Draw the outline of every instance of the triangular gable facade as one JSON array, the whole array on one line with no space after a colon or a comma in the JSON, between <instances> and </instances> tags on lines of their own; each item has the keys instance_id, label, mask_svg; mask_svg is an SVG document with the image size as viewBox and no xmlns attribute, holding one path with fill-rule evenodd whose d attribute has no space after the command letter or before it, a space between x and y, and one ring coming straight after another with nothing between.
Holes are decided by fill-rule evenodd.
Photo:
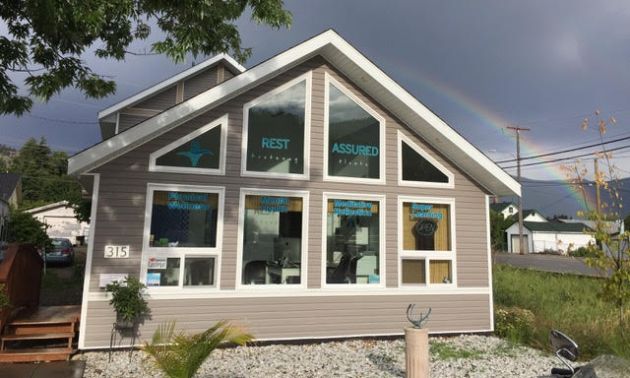
<instances>
[{"instance_id":1,"label":"triangular gable facade","mask_svg":"<svg viewBox=\"0 0 630 378\"><path fill-rule=\"evenodd\" d=\"M391 111L417 133L426 140L431 140L433 146L494 195L520 195L520 184L440 119L336 33L329 30L298 45L203 93L150 118L130 129L75 155L69 159L69 174L84 173L168 131L188 120L204 112L293 67L318 54L330 61L346 76L360 85L362 89Z\"/></svg>"}]
</instances>

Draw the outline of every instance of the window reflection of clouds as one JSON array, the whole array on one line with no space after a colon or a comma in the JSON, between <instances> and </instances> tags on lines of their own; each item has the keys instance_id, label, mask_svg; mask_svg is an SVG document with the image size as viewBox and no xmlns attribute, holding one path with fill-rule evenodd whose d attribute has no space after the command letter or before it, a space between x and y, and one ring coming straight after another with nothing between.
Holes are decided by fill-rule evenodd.
<instances>
[{"instance_id":1,"label":"window reflection of clouds","mask_svg":"<svg viewBox=\"0 0 630 378\"><path fill-rule=\"evenodd\" d=\"M252 107L252 111L257 112L267 111L273 114L278 114L287 113L299 117L302 121L304 118L304 113L306 97L306 81L303 81L259 103Z\"/></svg>"},{"instance_id":2,"label":"window reflection of clouds","mask_svg":"<svg viewBox=\"0 0 630 378\"><path fill-rule=\"evenodd\" d=\"M342 122L351 120L368 119L373 118L369 113L359 106L351 99L333 85L329 85L329 105L331 110L329 115L331 124L332 123Z\"/></svg>"}]
</instances>

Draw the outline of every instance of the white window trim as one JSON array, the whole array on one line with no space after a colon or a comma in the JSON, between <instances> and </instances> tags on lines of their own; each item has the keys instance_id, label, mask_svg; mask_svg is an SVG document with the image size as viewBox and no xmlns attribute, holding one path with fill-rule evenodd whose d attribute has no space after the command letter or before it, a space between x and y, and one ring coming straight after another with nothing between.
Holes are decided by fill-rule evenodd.
<instances>
[{"instance_id":1,"label":"white window trim","mask_svg":"<svg viewBox=\"0 0 630 378\"><path fill-rule=\"evenodd\" d=\"M398 139L397 143L398 149L397 157L398 165L398 185L403 186L417 187L434 188L446 188L450 189L454 188L454 174L440 163L426 151L399 130L398 133ZM413 181L403 180L402 143L404 142L417 153L448 177L448 183L442 183L426 181Z\"/></svg>"},{"instance_id":2,"label":"white window trim","mask_svg":"<svg viewBox=\"0 0 630 378\"><path fill-rule=\"evenodd\" d=\"M182 137L154 152L150 154L149 167L149 171L158 172L185 173L198 174L221 175L225 174L226 155L228 126L228 113L221 117L190 133ZM221 127L219 164L219 168L178 167L157 165L156 160L163 155L218 126Z\"/></svg>"},{"instance_id":3,"label":"white window trim","mask_svg":"<svg viewBox=\"0 0 630 378\"><path fill-rule=\"evenodd\" d=\"M302 180L309 180L310 174L310 140L311 112L312 71L306 73L246 103L243 107L243 122L241 160L241 177L257 177L287 179ZM286 90L302 81L306 82L304 130L304 145L303 158L304 164L303 166L304 172L300 174L294 173L264 172L254 171L247 170L248 139L249 119L249 109L267 99L277 94Z\"/></svg>"},{"instance_id":4,"label":"white window trim","mask_svg":"<svg viewBox=\"0 0 630 378\"><path fill-rule=\"evenodd\" d=\"M457 289L457 258L456 235L455 220L456 214L454 198L433 197L399 196L397 205L398 221L398 288L404 290L412 290L424 287L428 289L439 287L452 290ZM403 250L403 203L407 202L418 202L430 204L445 204L449 205L450 211L449 215L450 219L450 225L451 251L413 251ZM425 284L402 284L402 259L421 259L425 260ZM449 284L431 284L430 279L430 260L451 260L452 282Z\"/></svg>"},{"instance_id":5,"label":"white window trim","mask_svg":"<svg viewBox=\"0 0 630 378\"><path fill-rule=\"evenodd\" d=\"M309 191L247 188L241 188L240 192L239 203L237 241L236 276L236 290L246 292L262 292L285 291L302 291L307 289L308 269L308 251L309 229L308 225L309 215ZM302 233L301 240L302 242L300 274L300 284L290 284L248 285L242 284L243 254L244 223L245 209L245 199L247 195L264 196L264 195L275 196L302 197Z\"/></svg>"},{"instance_id":6,"label":"white window trim","mask_svg":"<svg viewBox=\"0 0 630 378\"><path fill-rule=\"evenodd\" d=\"M386 289L386 196L382 195L338 192L324 192L322 202L322 228L321 273L321 286L322 290L357 290ZM327 204L329 199L340 199L379 201L379 284L343 284L327 283L326 271L327 265Z\"/></svg>"},{"instance_id":7,"label":"white window trim","mask_svg":"<svg viewBox=\"0 0 630 378\"><path fill-rule=\"evenodd\" d=\"M153 256L162 257L180 257L180 273L179 286L167 287L158 287L152 286L148 288L149 293L166 293L211 292L218 291L220 287L223 232L225 187L169 184L148 183L146 199L142 258L141 265L141 282L146 283L147 270L149 257ZM150 241L153 195L156 190L161 190L180 191L218 194L218 208L216 234L216 244L214 248L188 248L184 247L158 248L149 246ZM185 258L188 257L215 257L214 285L210 286L191 286L187 287L183 286L183 278L185 267Z\"/></svg>"},{"instance_id":8,"label":"white window trim","mask_svg":"<svg viewBox=\"0 0 630 378\"><path fill-rule=\"evenodd\" d=\"M120 112L118 112L116 113L115 124L115 135L119 133L120 117Z\"/></svg>"},{"instance_id":9,"label":"white window trim","mask_svg":"<svg viewBox=\"0 0 630 378\"><path fill-rule=\"evenodd\" d=\"M327 72L325 72L324 97L324 139L323 143L324 149L323 153L324 161L323 177L324 181L359 183L384 185L386 182L386 119L365 103L336 79ZM328 172L329 132L329 85L333 85L339 90L367 112L373 117L379 121L380 128L379 137L379 178L374 179L370 178L357 178L341 176L331 176Z\"/></svg>"}]
</instances>

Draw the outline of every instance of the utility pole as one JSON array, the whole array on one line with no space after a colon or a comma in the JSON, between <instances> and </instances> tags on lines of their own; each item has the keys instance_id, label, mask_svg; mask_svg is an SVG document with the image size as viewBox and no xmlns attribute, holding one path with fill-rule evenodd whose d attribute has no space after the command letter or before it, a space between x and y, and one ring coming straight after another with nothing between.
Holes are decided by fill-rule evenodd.
<instances>
[{"instance_id":1,"label":"utility pole","mask_svg":"<svg viewBox=\"0 0 630 378\"><path fill-rule=\"evenodd\" d=\"M596 192L596 212L599 218L600 216L601 218L601 201L600 190L599 175L598 160L596 157L594 160L594 172L595 176Z\"/></svg>"},{"instance_id":2,"label":"utility pole","mask_svg":"<svg viewBox=\"0 0 630 378\"><path fill-rule=\"evenodd\" d=\"M520 146L520 131L530 131L530 128L523 128L515 126L508 126L507 129L514 130L516 133L516 137L517 145L516 143L517 151L517 179L520 185L521 181L521 169ZM518 213L519 217L519 253L524 256L525 253L523 241L523 211L522 192L520 197L518 201L519 211Z\"/></svg>"}]
</instances>

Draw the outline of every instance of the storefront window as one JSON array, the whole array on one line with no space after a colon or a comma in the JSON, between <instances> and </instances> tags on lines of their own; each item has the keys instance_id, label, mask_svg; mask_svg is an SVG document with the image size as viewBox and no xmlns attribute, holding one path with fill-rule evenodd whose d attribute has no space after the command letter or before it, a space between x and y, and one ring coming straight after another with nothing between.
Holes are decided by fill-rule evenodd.
<instances>
[{"instance_id":1,"label":"storefront window","mask_svg":"<svg viewBox=\"0 0 630 378\"><path fill-rule=\"evenodd\" d=\"M245 195L244 214L242 263L242 285L276 285L280 284L293 285L301 283L302 271L302 265L303 197L294 197L257 195Z\"/></svg>"},{"instance_id":2,"label":"storefront window","mask_svg":"<svg viewBox=\"0 0 630 378\"><path fill-rule=\"evenodd\" d=\"M153 192L153 201L151 219L150 247L167 248L206 247L212 248L216 247L218 204L218 193L189 192L177 191L157 191Z\"/></svg>"},{"instance_id":3,"label":"storefront window","mask_svg":"<svg viewBox=\"0 0 630 378\"><path fill-rule=\"evenodd\" d=\"M405 181L423 182L444 183L449 183L449 177L412 148L405 141L401 142L402 154L402 179Z\"/></svg>"},{"instance_id":4,"label":"storefront window","mask_svg":"<svg viewBox=\"0 0 630 378\"><path fill-rule=\"evenodd\" d=\"M193 168L220 169L221 143L221 135L222 129L220 124L207 131L156 158L156 165L163 166Z\"/></svg>"},{"instance_id":5,"label":"storefront window","mask_svg":"<svg viewBox=\"0 0 630 378\"><path fill-rule=\"evenodd\" d=\"M450 211L450 205L446 204L436 204L416 202L404 202L402 210L402 224L403 250L412 251L451 251Z\"/></svg>"},{"instance_id":6,"label":"storefront window","mask_svg":"<svg viewBox=\"0 0 630 378\"><path fill-rule=\"evenodd\" d=\"M328 176L373 179L380 179L380 157L381 149L380 132L381 124L379 120L345 94L333 84L329 82L328 123Z\"/></svg>"},{"instance_id":7,"label":"storefront window","mask_svg":"<svg viewBox=\"0 0 630 378\"><path fill-rule=\"evenodd\" d=\"M326 284L380 284L380 279L380 235L379 212L380 205L378 201L341 199L327 199L327 238L326 261Z\"/></svg>"},{"instance_id":8,"label":"storefront window","mask_svg":"<svg viewBox=\"0 0 630 378\"><path fill-rule=\"evenodd\" d=\"M304 144L305 138L306 79L292 86L259 102L247 109L247 126L246 172L260 172L280 174L305 174L305 148Z\"/></svg>"},{"instance_id":9,"label":"storefront window","mask_svg":"<svg viewBox=\"0 0 630 378\"><path fill-rule=\"evenodd\" d=\"M150 228L150 235L145 236L146 249L143 254L145 285L155 288L159 287L168 288L216 287L215 279L220 257L220 235L222 220L219 204L223 197L223 188L207 187L207 191L191 186L178 186L171 189L167 185L150 184L148 194L151 201L151 212L149 216Z\"/></svg>"}]
</instances>

